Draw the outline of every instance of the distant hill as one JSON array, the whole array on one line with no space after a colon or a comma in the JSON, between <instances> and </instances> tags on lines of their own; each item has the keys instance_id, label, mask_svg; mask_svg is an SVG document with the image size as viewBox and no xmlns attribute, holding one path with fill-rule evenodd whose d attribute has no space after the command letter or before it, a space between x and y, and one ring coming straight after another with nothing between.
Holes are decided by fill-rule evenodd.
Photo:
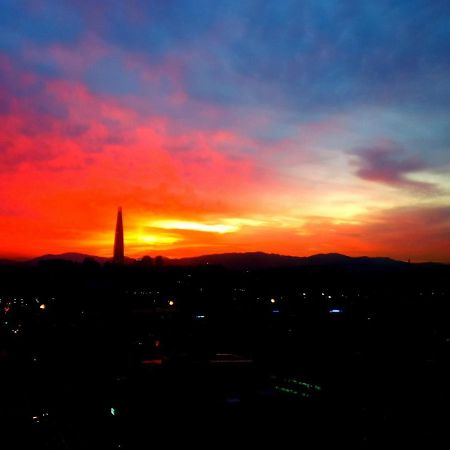
<instances>
[{"instance_id":1,"label":"distant hill","mask_svg":"<svg viewBox=\"0 0 450 450\"><path fill-rule=\"evenodd\" d=\"M12 260L8 259L0 259L0 265L12 265L17 264L17 261Z\"/></svg>"},{"instance_id":2,"label":"distant hill","mask_svg":"<svg viewBox=\"0 0 450 450\"><path fill-rule=\"evenodd\" d=\"M43 261L59 260L63 260L78 263L82 263L86 258L90 258L94 260L99 263L104 263L110 260L111 258L102 257L90 255L79 253L75 253L71 253L55 254L48 254L37 257L26 262L29 264L36 264Z\"/></svg>"},{"instance_id":3,"label":"distant hill","mask_svg":"<svg viewBox=\"0 0 450 450\"><path fill-rule=\"evenodd\" d=\"M276 254L269 254L261 252L251 252L247 253L234 253L214 254L188 258L170 259L167 264L179 266L219 265L231 269L251 269L264 268L287 267L296 267L307 258L287 256Z\"/></svg>"},{"instance_id":4,"label":"distant hill","mask_svg":"<svg viewBox=\"0 0 450 450\"><path fill-rule=\"evenodd\" d=\"M111 262L112 258L98 256L79 253L65 253L61 254L48 254L37 257L30 260L26 261L26 264L36 264L43 261L62 260L77 263L81 263L87 258L92 259L97 262L101 264L107 262ZM125 263L128 264L134 263L136 260L132 258L125 257Z\"/></svg>"},{"instance_id":5,"label":"distant hill","mask_svg":"<svg viewBox=\"0 0 450 450\"><path fill-rule=\"evenodd\" d=\"M391 259L386 257L351 257L337 253L319 254L306 257L289 256L262 252L249 252L245 253L229 253L205 255L196 257L173 259L163 257L164 266L176 266L180 267L193 266L222 266L229 269L242 270L255 269L310 267L344 267L350 269L399 269L407 267L408 263ZM61 254L48 254L23 262L15 262L8 260L0 260L0 264L19 264L34 265L43 261L62 260L81 263L87 258L91 258L101 264L112 261L110 258L78 253L65 253ZM438 263L417 263L413 266L434 267L432 266L446 266ZM137 260L130 258L125 258L126 264L133 264Z\"/></svg>"},{"instance_id":6,"label":"distant hill","mask_svg":"<svg viewBox=\"0 0 450 450\"><path fill-rule=\"evenodd\" d=\"M407 263L387 258L351 257L344 255L335 253L314 255L307 257L301 257L289 256L259 252L254 252L250 253L231 253L207 255L197 257L168 260L168 264L172 265L181 266L218 265L232 269L284 268L312 266L357 266L386 268L403 267L407 265Z\"/></svg>"}]
</instances>

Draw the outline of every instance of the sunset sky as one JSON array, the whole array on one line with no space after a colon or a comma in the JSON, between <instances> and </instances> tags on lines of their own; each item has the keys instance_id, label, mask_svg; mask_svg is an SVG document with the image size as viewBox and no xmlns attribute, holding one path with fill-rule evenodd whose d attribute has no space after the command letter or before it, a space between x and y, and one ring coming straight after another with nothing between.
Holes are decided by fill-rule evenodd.
<instances>
[{"instance_id":1,"label":"sunset sky","mask_svg":"<svg viewBox=\"0 0 450 450\"><path fill-rule=\"evenodd\" d=\"M293 255L338 252L354 256L387 256L404 260L450 262L450 3L446 0L262 0L94 0L0 0L0 258L26 258L48 253L75 252L111 256L117 207L123 206L126 255L133 257L162 255L176 257L225 252L262 251Z\"/></svg>"}]
</instances>

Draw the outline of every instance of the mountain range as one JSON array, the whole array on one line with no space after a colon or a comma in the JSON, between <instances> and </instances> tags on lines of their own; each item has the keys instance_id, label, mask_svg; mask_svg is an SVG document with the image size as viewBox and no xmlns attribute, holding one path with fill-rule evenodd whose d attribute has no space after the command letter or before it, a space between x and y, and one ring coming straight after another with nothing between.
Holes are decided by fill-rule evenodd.
<instances>
[{"instance_id":1,"label":"mountain range","mask_svg":"<svg viewBox=\"0 0 450 450\"><path fill-rule=\"evenodd\" d=\"M163 260L165 266L203 266L207 265L222 266L229 269L236 269L240 270L251 269L282 268L287 268L311 266L333 266L387 268L397 268L406 267L408 263L385 257L351 257L336 253L322 254L318 254L306 257L288 256L284 255L260 252L249 252L245 253L229 253L205 255L194 257L174 259L164 257ZM17 264L36 265L43 261L62 260L78 263L82 263L86 258L90 258L101 264L112 260L109 258L90 255L79 253L65 253L61 254L47 254L27 261L17 262L6 260L0 260L0 264ZM134 264L137 260L130 258L126 258L126 264Z\"/></svg>"}]
</instances>

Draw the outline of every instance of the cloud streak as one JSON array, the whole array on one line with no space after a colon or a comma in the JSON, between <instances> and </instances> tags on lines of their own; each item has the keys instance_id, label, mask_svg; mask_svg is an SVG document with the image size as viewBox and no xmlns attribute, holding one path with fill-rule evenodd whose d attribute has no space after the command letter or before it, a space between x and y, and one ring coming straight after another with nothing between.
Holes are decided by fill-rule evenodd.
<instances>
[{"instance_id":1,"label":"cloud streak","mask_svg":"<svg viewBox=\"0 0 450 450\"><path fill-rule=\"evenodd\" d=\"M386 141L370 147L357 150L353 152L357 157L355 164L357 168L356 175L364 180L385 184L394 187L412 189L419 192L428 193L438 192L438 188L434 184L410 180L408 175L427 170L429 168L426 162L414 155L410 155L401 147L391 141Z\"/></svg>"}]
</instances>

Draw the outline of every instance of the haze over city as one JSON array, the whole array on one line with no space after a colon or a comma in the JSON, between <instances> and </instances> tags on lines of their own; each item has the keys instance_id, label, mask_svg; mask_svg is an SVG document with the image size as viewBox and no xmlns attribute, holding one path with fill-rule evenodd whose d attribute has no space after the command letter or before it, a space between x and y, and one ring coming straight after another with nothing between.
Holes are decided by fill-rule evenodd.
<instances>
[{"instance_id":1,"label":"haze over city","mask_svg":"<svg viewBox=\"0 0 450 450\"><path fill-rule=\"evenodd\" d=\"M179 257L213 253L259 251L293 255L338 252L353 256L387 256L403 260L450 262L450 129L447 122L450 112L450 8L447 2L422 0L408 1L243 1L85 2L75 1L5 1L1 6L0 77L1 132L0 149L0 258L29 258L46 253L79 252L103 256L111 256L117 207L124 206L125 247L127 256L159 255Z\"/></svg>"}]
</instances>

